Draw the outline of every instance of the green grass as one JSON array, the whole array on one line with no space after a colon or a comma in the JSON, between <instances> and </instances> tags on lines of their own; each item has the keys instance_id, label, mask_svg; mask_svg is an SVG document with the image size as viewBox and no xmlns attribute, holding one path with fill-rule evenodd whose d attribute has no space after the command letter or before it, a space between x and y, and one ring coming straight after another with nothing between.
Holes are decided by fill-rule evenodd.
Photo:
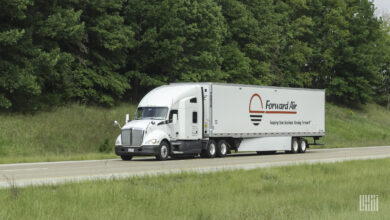
<instances>
[{"instance_id":1,"label":"green grass","mask_svg":"<svg viewBox=\"0 0 390 220\"><path fill-rule=\"evenodd\" d=\"M119 128L113 125L113 121L117 120L123 125L125 114L129 113L133 114L135 110L135 105L123 105L110 109L95 107L89 107L78 105L74 105L67 107L62 107L49 112L41 112L33 115L11 114L0 114L0 163L65 160L94 159L114 158L113 147L116 137L120 132Z\"/></svg>"},{"instance_id":2,"label":"green grass","mask_svg":"<svg viewBox=\"0 0 390 220\"><path fill-rule=\"evenodd\" d=\"M326 143L325 147L350 147L367 146L390 145L390 112L385 108L378 105L370 104L365 106L360 110L354 110L343 107L340 107L327 103L326 108L326 136L322 142Z\"/></svg>"},{"instance_id":3,"label":"green grass","mask_svg":"<svg viewBox=\"0 0 390 220\"><path fill-rule=\"evenodd\" d=\"M390 214L390 188L388 184L390 180L390 159L354 161L330 164L300 165L250 170L226 171L206 174L188 173L142 177L134 177L121 180L114 180L74 183L53 186L32 186L24 188L13 188L0 190L0 219L386 219ZM379 196L379 212L359 212L359 198L360 194L373 194Z\"/></svg>"},{"instance_id":4,"label":"green grass","mask_svg":"<svg viewBox=\"0 0 390 220\"><path fill-rule=\"evenodd\" d=\"M0 113L0 163L70 160L117 158L113 152L113 146L120 129L112 125L115 119L123 123L126 112L134 116L136 105L123 104L111 109L97 107L74 105L58 108L50 112L40 112L33 115L11 114ZM361 110L353 110L326 103L326 137L322 142L326 143L325 147L341 147L385 145L390 145L390 111L377 105L367 105Z\"/></svg>"}]
</instances>

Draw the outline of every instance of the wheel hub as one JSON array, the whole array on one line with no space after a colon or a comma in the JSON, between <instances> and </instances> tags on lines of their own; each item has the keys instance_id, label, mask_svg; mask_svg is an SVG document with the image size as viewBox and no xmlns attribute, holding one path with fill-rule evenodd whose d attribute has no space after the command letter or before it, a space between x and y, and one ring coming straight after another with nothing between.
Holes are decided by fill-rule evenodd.
<instances>
[{"instance_id":1,"label":"wheel hub","mask_svg":"<svg viewBox=\"0 0 390 220\"><path fill-rule=\"evenodd\" d=\"M167 158L168 151L167 147L164 145L161 147L161 156L165 158L166 156Z\"/></svg>"},{"instance_id":2,"label":"wheel hub","mask_svg":"<svg viewBox=\"0 0 390 220\"><path fill-rule=\"evenodd\" d=\"M214 144L210 144L210 148L209 151L211 155L214 155L215 153L215 145Z\"/></svg>"},{"instance_id":3,"label":"wheel hub","mask_svg":"<svg viewBox=\"0 0 390 220\"><path fill-rule=\"evenodd\" d=\"M221 154L224 155L226 154L227 148L225 143L224 143L222 144L221 145Z\"/></svg>"},{"instance_id":4,"label":"wheel hub","mask_svg":"<svg viewBox=\"0 0 390 220\"><path fill-rule=\"evenodd\" d=\"M298 151L298 143L296 141L293 143L293 147L295 152Z\"/></svg>"}]
</instances>

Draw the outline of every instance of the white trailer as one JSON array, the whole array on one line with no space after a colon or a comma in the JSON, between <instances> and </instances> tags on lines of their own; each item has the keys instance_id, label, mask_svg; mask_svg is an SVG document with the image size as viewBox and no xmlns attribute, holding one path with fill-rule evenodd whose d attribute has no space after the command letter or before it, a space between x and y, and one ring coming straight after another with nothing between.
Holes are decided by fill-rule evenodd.
<instances>
[{"instance_id":1,"label":"white trailer","mask_svg":"<svg viewBox=\"0 0 390 220\"><path fill-rule=\"evenodd\" d=\"M212 83L176 83L156 88L147 94L139 104L134 120L130 121L127 114L126 123L121 129L121 133L118 137L115 144L115 153L125 160L130 160L133 156L142 155L153 155L160 160L166 160L169 156L182 155L200 155L204 157L212 158L216 156L223 157L232 152L247 151L255 151L259 153L270 153L278 151L285 151L291 153L304 153L308 146L307 137L312 137L316 140L325 135L325 91L317 89L288 88L247 85Z\"/></svg>"}]
</instances>

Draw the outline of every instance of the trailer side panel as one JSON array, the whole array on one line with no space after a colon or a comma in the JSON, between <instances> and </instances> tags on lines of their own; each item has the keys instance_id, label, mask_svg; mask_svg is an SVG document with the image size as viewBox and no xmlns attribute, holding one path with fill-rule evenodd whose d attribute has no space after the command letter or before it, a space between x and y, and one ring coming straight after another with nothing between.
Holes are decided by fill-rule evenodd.
<instances>
[{"instance_id":1,"label":"trailer side panel","mask_svg":"<svg viewBox=\"0 0 390 220\"><path fill-rule=\"evenodd\" d=\"M325 90L284 88L251 86L212 84L212 111L211 137L235 137L239 138L252 137L283 136L325 136Z\"/></svg>"}]
</instances>

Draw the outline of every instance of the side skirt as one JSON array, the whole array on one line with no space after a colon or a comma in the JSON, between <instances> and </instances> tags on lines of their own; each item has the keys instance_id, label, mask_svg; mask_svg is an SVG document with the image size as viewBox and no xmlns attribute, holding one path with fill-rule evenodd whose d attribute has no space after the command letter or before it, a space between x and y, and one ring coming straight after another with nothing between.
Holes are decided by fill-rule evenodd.
<instances>
[{"instance_id":1,"label":"side skirt","mask_svg":"<svg viewBox=\"0 0 390 220\"><path fill-rule=\"evenodd\" d=\"M200 154L203 148L207 143L207 141L199 140L176 140L178 141L174 141L171 143L172 147L172 154Z\"/></svg>"},{"instance_id":2,"label":"side skirt","mask_svg":"<svg viewBox=\"0 0 390 220\"><path fill-rule=\"evenodd\" d=\"M253 138L247 138L243 139L238 149L238 151L269 151L286 150L290 150L291 148L291 141L292 137L290 136L286 136L288 137L273 137Z\"/></svg>"}]
</instances>

